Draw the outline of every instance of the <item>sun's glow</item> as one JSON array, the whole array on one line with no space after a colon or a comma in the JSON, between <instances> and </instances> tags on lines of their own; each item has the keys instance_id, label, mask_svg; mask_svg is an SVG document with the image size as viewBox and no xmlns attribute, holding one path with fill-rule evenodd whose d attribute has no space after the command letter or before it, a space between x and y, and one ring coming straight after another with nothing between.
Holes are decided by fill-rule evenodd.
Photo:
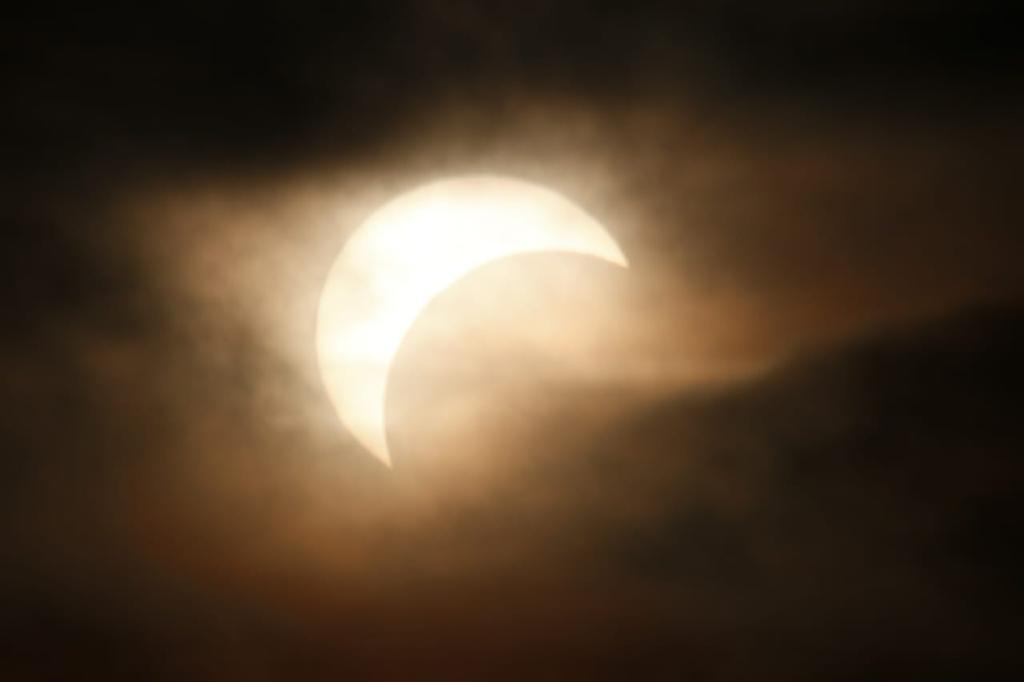
<instances>
[{"instance_id":1,"label":"sun's glow","mask_svg":"<svg viewBox=\"0 0 1024 682\"><path fill-rule=\"evenodd\" d=\"M596 220L556 192L520 180L490 176L474 176L437 181L402 195L373 213L349 240L332 267L320 300L317 337L318 357L324 382L341 420L370 451L390 466L385 424L385 396L390 365L410 327L430 300L474 269L496 259L522 253L559 251L594 256L626 268L629 264L616 243Z\"/></svg>"}]
</instances>

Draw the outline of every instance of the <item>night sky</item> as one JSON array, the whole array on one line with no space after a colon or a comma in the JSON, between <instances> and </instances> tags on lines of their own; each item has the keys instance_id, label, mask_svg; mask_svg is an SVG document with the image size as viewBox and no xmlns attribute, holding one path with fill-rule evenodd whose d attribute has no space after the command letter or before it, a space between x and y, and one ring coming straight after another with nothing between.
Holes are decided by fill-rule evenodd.
<instances>
[{"instance_id":1,"label":"night sky","mask_svg":"<svg viewBox=\"0 0 1024 682\"><path fill-rule=\"evenodd\" d=\"M0 25L3 55L0 388L0 680L1014 680L1024 678L1024 400L1024 200L1018 184L1024 164L1024 43L1007 7L990 3L802 2L626 3L410 1L243 5L214 3L8 10ZM500 260L464 278L428 305L404 342L391 373L387 402L394 469L384 467L339 424L317 371L314 343L318 297L332 262L358 224L388 199L437 178L480 173L516 176L557 190L600 219L630 259L629 271L579 256L544 254Z\"/></svg>"}]
</instances>

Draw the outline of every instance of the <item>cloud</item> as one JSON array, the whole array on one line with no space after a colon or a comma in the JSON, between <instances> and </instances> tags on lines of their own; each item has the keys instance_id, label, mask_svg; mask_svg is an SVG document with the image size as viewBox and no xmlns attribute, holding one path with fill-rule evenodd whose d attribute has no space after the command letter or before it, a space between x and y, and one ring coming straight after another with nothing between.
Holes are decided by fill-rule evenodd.
<instances>
[{"instance_id":1,"label":"cloud","mask_svg":"<svg viewBox=\"0 0 1024 682\"><path fill-rule=\"evenodd\" d=\"M85 418L49 438L77 467L38 468L9 509L5 580L15 607L5 611L6 661L38 670L40 647L65 653L53 669L99 670L90 652L132 650L117 660L127 668L203 677L212 666L241 675L254 668L273 678L308 669L312 674L490 670L496 660L515 660L512 670L581 669L687 670L728 676L830 675L831 666L885 679L903 669L1012 669L1015 652L1008 637L1020 563L1014 551L1021 485L1013 388L1020 380L1021 313L996 308L844 345L759 379L683 394L610 431L572 456L549 449L494 451L491 472L456 467L361 471L331 448L266 421L219 377L178 365L171 374L192 405L144 402L118 409L119 420ZM587 426L565 421L538 426L548 434ZM571 394L562 408L569 415L587 404ZM40 434L38 424L25 422L25 433ZM100 393L118 387L109 376Z\"/></svg>"},{"instance_id":2,"label":"cloud","mask_svg":"<svg viewBox=\"0 0 1024 682\"><path fill-rule=\"evenodd\" d=\"M1018 421L1021 219L1014 172L1019 165L1019 44L999 10L982 8L927 9L850 3L594 8L588 3L415 3L340 5L333 16L292 8L187 8L25 14L1 28L14 64L7 94L3 292L0 490L0 677L306 679L494 670L520 680L541 668L574 677L819 678L989 674L1019 668L1009 635L1020 598ZM555 187L606 222L635 266L614 282L586 264L534 260L500 264L449 290L417 324L395 370L395 439L409 466L384 473L340 430L318 383L311 347L316 299L329 263L359 219L396 193L440 175L484 171L513 174ZM532 283L497 303L474 294L523 276ZM988 300L1007 307L956 319L947 316Z\"/></svg>"}]
</instances>

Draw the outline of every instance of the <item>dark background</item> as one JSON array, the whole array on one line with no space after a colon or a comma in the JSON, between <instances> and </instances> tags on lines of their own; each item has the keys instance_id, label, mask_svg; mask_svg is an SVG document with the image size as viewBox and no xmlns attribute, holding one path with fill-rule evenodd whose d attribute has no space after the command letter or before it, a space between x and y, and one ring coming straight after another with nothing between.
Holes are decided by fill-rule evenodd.
<instances>
[{"instance_id":1,"label":"dark background","mask_svg":"<svg viewBox=\"0 0 1024 682\"><path fill-rule=\"evenodd\" d=\"M4 60L0 373L0 678L13 680L152 679L1019 679L1022 588L1021 344L1024 340L1021 209L1021 41L1009 7L983 3L688 3L426 2L98 7L8 9L0 30ZM601 213L633 263L622 299L656 375L670 376L679 362L705 366L716 381L691 380L609 415L635 387L628 377L596 387L563 379L551 410L493 448L494 469L461 477L429 465L431 451L458 447L419 428L393 434L400 467L386 472L339 429L311 370L316 292L345 236L381 199L434 177L465 172L506 173L553 185ZM512 377L528 397L546 391L552 380L514 346L438 350L427 327L411 335L392 383L396 410L406 401L429 422L446 396L475 389L499 422L521 418L520 403L488 378L432 385L425 399L412 388L416 357L463 353ZM425 315L442 315L458 304L461 285ZM321 227L340 204L343 227Z\"/></svg>"}]
</instances>

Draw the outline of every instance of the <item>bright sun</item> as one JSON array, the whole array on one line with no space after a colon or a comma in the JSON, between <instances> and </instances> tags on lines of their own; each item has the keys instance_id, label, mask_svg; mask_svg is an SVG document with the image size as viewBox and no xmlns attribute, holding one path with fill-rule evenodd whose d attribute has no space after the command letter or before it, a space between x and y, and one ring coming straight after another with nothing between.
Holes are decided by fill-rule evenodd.
<instances>
[{"instance_id":1,"label":"bright sun","mask_svg":"<svg viewBox=\"0 0 1024 682\"><path fill-rule=\"evenodd\" d=\"M540 186L515 179L491 176L471 176L436 181L400 196L373 213L352 236L331 268L320 300L317 336L318 357L323 379L341 421L376 456L390 466L385 423L385 398L389 368L407 332L429 301L471 271L498 258L532 252L564 252L594 256L623 267L629 266L618 245L596 220L563 196Z\"/></svg>"}]
</instances>

